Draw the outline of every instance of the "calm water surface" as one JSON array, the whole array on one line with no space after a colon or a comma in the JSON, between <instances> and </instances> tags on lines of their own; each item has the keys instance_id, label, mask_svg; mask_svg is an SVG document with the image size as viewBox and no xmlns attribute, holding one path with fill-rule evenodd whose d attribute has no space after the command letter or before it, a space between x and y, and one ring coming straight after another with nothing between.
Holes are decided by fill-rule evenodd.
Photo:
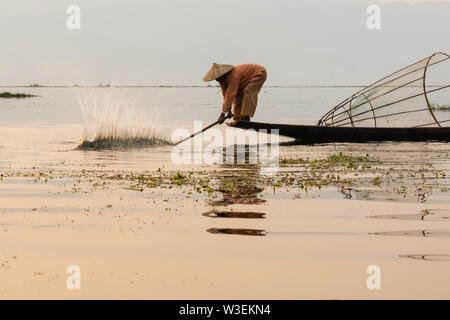
<instances>
[{"instance_id":1,"label":"calm water surface","mask_svg":"<svg viewBox=\"0 0 450 320\"><path fill-rule=\"evenodd\" d=\"M74 182L71 173L87 169L139 172L147 170L208 170L226 179L227 168L217 165L176 165L171 163L171 145L125 150L88 151L75 149L83 135L101 130L101 123L114 124L129 131L152 125L168 135L176 128L192 129L194 120L203 120L205 125L215 121L220 110L221 96L218 88L2 88L3 91L23 92L39 95L31 99L0 99L0 171L12 175L0 181L0 229L4 252L0 252L0 262L8 260L11 267L0 271L2 297L74 297L58 281L64 284L64 266L77 261L86 269L87 288L80 297L197 298L450 298L450 245L450 194L445 188L450 186L449 145L445 143L332 144L315 146L280 146L281 157L323 158L338 153L362 155L368 154L388 165L431 165L446 173L439 181L444 188L427 190L426 199L418 196L401 197L381 188L370 187L363 190L316 189L297 197L294 191L279 192L275 188L257 185L224 193L213 200L202 194L185 195L172 190L135 192L120 188L83 194L70 191ZM278 123L313 124L327 111L359 88L264 88L254 121ZM60 172L61 179L35 183L31 177L15 176L15 172L34 171L33 167ZM382 290L367 290L367 268L370 264L381 267ZM256 170L244 174L259 175Z\"/></svg>"}]
</instances>

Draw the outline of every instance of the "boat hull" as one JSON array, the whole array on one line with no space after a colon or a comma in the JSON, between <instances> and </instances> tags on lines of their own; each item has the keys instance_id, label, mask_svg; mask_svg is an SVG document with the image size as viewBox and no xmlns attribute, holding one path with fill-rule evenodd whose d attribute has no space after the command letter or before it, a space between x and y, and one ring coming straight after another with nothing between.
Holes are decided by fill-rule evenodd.
<instances>
[{"instance_id":1,"label":"boat hull","mask_svg":"<svg viewBox=\"0 0 450 320\"><path fill-rule=\"evenodd\" d=\"M259 130L264 129L270 131L275 129L279 129L279 135L294 138L296 142L304 144L341 142L352 142L356 143L369 142L396 141L410 141L414 142L427 141L450 141L450 127L427 127L411 128L395 127L391 128L383 127L378 128L368 127L331 127L308 125L271 124L267 123L242 121L238 121L234 127L247 130L250 129Z\"/></svg>"}]
</instances>

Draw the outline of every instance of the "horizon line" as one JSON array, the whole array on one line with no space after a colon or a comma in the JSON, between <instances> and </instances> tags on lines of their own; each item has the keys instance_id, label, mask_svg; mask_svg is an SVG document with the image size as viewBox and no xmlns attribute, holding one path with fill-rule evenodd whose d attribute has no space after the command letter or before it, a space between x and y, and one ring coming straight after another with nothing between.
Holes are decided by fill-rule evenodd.
<instances>
[{"instance_id":1,"label":"horizon line","mask_svg":"<svg viewBox=\"0 0 450 320\"><path fill-rule=\"evenodd\" d=\"M220 88L220 85L109 85L111 84L103 85L47 85L33 84L31 85L0 85L0 88L127 88L125 87L134 88L132 87L139 88L172 88L170 87L177 88L175 87L184 88ZM318 87L316 88L339 87L365 87L368 85L266 85L263 87L268 88L311 88Z\"/></svg>"}]
</instances>

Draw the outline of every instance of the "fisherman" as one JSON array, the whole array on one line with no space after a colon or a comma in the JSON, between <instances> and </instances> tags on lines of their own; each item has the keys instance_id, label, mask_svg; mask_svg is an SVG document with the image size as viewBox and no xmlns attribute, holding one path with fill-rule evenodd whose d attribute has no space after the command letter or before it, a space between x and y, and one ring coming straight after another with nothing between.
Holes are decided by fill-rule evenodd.
<instances>
[{"instance_id":1,"label":"fisherman","mask_svg":"<svg viewBox=\"0 0 450 320\"><path fill-rule=\"evenodd\" d=\"M214 63L203 79L204 82L215 80L219 83L222 90L223 100L222 111L218 119L219 123L223 123L226 118L233 116L233 122L226 124L233 125L239 120L250 121L250 118L253 117L257 106L258 95L267 77L266 69L260 65L251 63L235 65L219 64ZM233 112L230 111L233 104Z\"/></svg>"}]
</instances>

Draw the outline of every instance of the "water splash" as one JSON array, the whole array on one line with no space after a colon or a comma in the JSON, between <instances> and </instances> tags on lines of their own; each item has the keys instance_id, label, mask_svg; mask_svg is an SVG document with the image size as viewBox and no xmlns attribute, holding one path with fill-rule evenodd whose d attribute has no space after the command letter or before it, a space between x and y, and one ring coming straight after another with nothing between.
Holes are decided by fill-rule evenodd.
<instances>
[{"instance_id":1,"label":"water splash","mask_svg":"<svg viewBox=\"0 0 450 320\"><path fill-rule=\"evenodd\" d=\"M88 97L79 95L77 97L80 106L82 117L82 136L77 149L91 149L95 150L110 149L122 149L147 147L157 145L165 145L172 144L168 131L163 130L159 124L157 112L153 110L146 112L142 108L138 108L137 105L125 100L123 95L113 94L112 89L107 89L100 97L97 95Z\"/></svg>"}]
</instances>

